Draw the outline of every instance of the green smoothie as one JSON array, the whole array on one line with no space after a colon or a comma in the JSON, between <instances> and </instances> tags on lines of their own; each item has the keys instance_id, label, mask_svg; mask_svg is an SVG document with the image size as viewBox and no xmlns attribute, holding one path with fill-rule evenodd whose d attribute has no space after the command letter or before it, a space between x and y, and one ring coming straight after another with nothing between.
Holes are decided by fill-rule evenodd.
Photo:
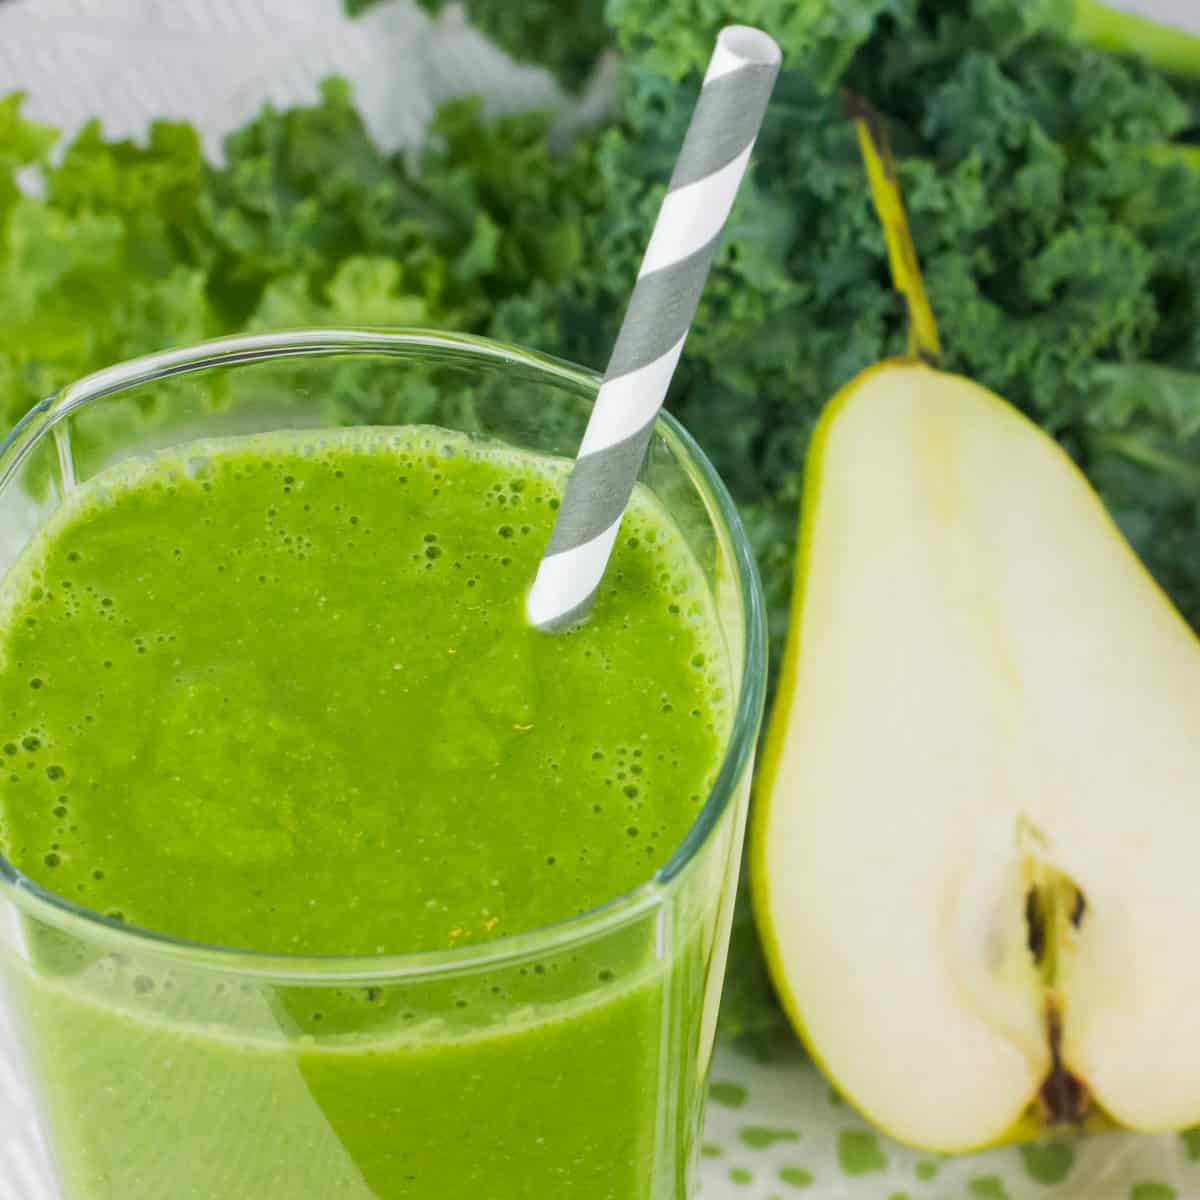
<instances>
[{"instance_id":1,"label":"green smoothie","mask_svg":"<svg viewBox=\"0 0 1200 1200\"><path fill-rule=\"evenodd\" d=\"M282 955L370 957L461 948L564 921L625 894L650 878L685 837L712 785L730 725L729 669L704 578L678 531L647 492L637 492L591 619L570 633L548 636L526 627L523 598L556 513L563 465L437 428L270 434L201 444L113 468L70 496L4 581L0 612L0 852L30 881L117 921L195 943ZM678 1194L699 1117L700 1020L718 896L678 903L670 928L633 925L618 937L436 978L376 982L330 969L329 986L244 976L134 951L94 951L31 919L29 964L7 982L31 1055L68 1200L536 1197L629 1200Z\"/></svg>"}]
</instances>

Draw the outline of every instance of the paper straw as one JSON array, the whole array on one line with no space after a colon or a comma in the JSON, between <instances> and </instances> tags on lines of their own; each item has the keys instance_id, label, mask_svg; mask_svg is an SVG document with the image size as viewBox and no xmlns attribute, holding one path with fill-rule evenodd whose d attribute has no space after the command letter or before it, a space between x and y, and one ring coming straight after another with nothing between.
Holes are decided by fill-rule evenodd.
<instances>
[{"instance_id":1,"label":"paper straw","mask_svg":"<svg viewBox=\"0 0 1200 1200\"><path fill-rule=\"evenodd\" d=\"M778 45L765 32L734 25L721 32L666 195L662 205L610 360L568 482L561 508L526 603L529 623L547 631L570 626L587 614L599 587L671 379L674 374L725 224L744 175L783 59Z\"/></svg>"}]
</instances>

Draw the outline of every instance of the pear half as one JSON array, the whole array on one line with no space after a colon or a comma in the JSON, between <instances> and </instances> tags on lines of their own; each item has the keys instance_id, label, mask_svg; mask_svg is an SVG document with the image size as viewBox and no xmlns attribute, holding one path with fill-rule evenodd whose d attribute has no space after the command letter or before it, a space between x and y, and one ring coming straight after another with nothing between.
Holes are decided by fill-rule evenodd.
<instances>
[{"instance_id":1,"label":"pear half","mask_svg":"<svg viewBox=\"0 0 1200 1200\"><path fill-rule=\"evenodd\" d=\"M831 402L809 452L793 627L759 786L752 850L756 909L775 983L816 1060L863 1114L902 1141L940 1151L973 1149L1102 1113L1123 1127L1168 1131L1200 1120L1200 644L1136 558L1080 472L1057 445L1002 399L974 383L915 362L893 360L867 371Z\"/></svg>"}]
</instances>

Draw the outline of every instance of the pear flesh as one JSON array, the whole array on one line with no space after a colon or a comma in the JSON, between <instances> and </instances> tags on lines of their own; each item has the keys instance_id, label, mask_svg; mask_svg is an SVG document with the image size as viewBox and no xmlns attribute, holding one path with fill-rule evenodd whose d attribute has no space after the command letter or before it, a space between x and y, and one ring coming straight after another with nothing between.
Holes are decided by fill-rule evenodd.
<instances>
[{"instance_id":1,"label":"pear flesh","mask_svg":"<svg viewBox=\"0 0 1200 1200\"><path fill-rule=\"evenodd\" d=\"M913 362L892 362L865 373L833 402L810 451L793 627L760 787L754 837L756 907L774 978L787 1008L825 1072L870 1119L904 1142L946 1152L982 1147L1083 1113L1063 1110L1062 1089L1125 1127L1165 1131L1200 1121L1200 643L1148 575L1077 468L1055 443L998 396L971 382Z\"/></svg>"}]
</instances>

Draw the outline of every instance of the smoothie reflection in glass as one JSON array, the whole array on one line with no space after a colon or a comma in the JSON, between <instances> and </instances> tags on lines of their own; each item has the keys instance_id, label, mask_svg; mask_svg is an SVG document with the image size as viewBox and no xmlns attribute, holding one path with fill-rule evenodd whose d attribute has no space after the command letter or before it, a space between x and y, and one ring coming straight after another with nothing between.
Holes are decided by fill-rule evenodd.
<instances>
[{"instance_id":1,"label":"smoothie reflection in glass","mask_svg":"<svg viewBox=\"0 0 1200 1200\"><path fill-rule=\"evenodd\" d=\"M748 549L727 495L686 433L662 419L590 618L559 635L529 629L523 607L597 383L587 372L492 343L438 335L320 332L237 339L128 364L86 379L38 407L0 450L0 521L25 531L0 587L0 987L65 1200L329 1200L560 1197L576 1200L679 1200L691 1191L765 670L761 605Z\"/></svg>"}]
</instances>

